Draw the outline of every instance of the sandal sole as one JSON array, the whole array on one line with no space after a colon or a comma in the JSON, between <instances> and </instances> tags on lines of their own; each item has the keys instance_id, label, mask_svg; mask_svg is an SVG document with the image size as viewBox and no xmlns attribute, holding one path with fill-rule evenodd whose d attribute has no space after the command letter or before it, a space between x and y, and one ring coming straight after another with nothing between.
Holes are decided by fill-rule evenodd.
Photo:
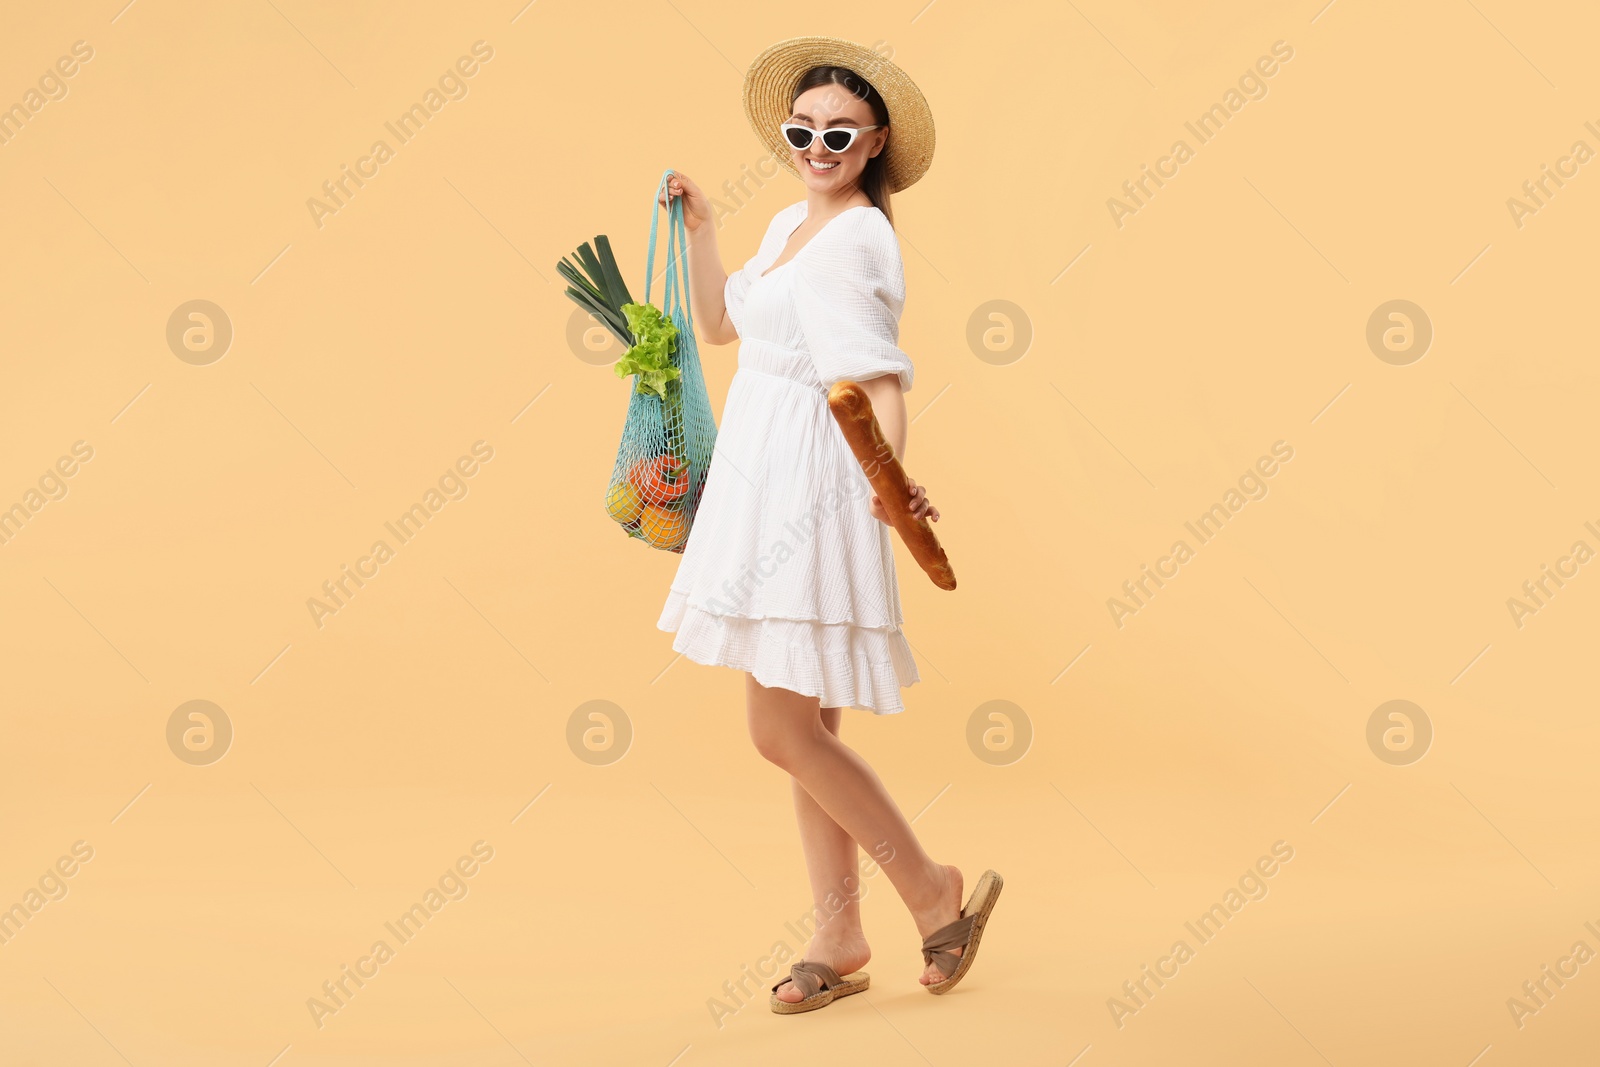
<instances>
[{"instance_id":1,"label":"sandal sole","mask_svg":"<svg viewBox=\"0 0 1600 1067\"><path fill-rule=\"evenodd\" d=\"M814 1010L832 1003L834 999L859 992L869 987L870 977L866 972L857 972L842 976L843 982L839 986L823 990L812 997L801 1001L792 1003L781 1000L774 993L771 998L771 1011L780 1014L791 1014Z\"/></svg>"}]
</instances>

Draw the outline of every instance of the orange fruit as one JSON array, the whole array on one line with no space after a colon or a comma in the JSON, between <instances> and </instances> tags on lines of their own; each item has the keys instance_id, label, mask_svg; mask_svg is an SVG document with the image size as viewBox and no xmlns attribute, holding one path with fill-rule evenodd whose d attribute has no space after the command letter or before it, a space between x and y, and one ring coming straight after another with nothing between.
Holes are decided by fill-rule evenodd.
<instances>
[{"instance_id":1,"label":"orange fruit","mask_svg":"<svg viewBox=\"0 0 1600 1067\"><path fill-rule=\"evenodd\" d=\"M607 499L607 512L613 520L625 526L631 526L640 520L643 504L639 488L625 480L612 486Z\"/></svg>"},{"instance_id":2,"label":"orange fruit","mask_svg":"<svg viewBox=\"0 0 1600 1067\"><path fill-rule=\"evenodd\" d=\"M687 539L689 524L686 514L682 511L652 504L644 506L640 521L639 530L644 539L655 548L674 549Z\"/></svg>"}]
</instances>

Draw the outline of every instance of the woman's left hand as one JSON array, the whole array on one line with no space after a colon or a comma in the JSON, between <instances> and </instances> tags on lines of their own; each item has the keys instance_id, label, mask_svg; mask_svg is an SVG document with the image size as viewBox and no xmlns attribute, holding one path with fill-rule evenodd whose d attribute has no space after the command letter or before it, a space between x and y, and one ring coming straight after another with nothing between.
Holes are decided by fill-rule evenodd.
<instances>
[{"instance_id":1,"label":"woman's left hand","mask_svg":"<svg viewBox=\"0 0 1600 1067\"><path fill-rule=\"evenodd\" d=\"M908 477L907 482L911 492L910 506L913 517L919 519L925 518L935 522L939 520L939 510L928 501L924 488L918 485ZM877 519L887 525L893 526L883 507L880 497L875 494L869 500L869 512Z\"/></svg>"}]
</instances>

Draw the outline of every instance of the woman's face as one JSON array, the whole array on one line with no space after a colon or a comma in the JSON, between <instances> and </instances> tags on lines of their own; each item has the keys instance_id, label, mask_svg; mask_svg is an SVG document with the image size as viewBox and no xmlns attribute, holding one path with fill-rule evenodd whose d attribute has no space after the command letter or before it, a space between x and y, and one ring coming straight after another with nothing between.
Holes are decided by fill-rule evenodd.
<instances>
[{"instance_id":1,"label":"woman's face","mask_svg":"<svg viewBox=\"0 0 1600 1067\"><path fill-rule=\"evenodd\" d=\"M860 133L843 155L830 151L819 136L814 136L809 147L803 151L790 148L792 161L809 189L821 192L844 190L857 185L868 160L881 151L889 133L888 127L881 127ZM875 125L871 107L845 87L837 84L825 84L805 91L795 101L789 121L821 131L831 126L860 127Z\"/></svg>"}]
</instances>

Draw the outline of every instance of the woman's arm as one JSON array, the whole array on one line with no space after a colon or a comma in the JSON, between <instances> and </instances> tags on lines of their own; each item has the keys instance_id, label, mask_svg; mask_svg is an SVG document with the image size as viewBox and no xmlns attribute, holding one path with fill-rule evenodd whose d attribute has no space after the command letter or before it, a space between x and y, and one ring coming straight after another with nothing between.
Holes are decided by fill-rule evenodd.
<instances>
[{"instance_id":1,"label":"woman's arm","mask_svg":"<svg viewBox=\"0 0 1600 1067\"><path fill-rule=\"evenodd\" d=\"M908 432L907 410L898 374L891 373L858 382L872 404L872 408L886 439L893 447L895 456L904 464Z\"/></svg>"},{"instance_id":2,"label":"woman's arm","mask_svg":"<svg viewBox=\"0 0 1600 1067\"><path fill-rule=\"evenodd\" d=\"M872 404L872 409L886 440L894 450L894 456L904 464L909 426L905 401L898 374L890 373L857 382ZM911 493L911 511L915 517L938 521L939 511L927 501L925 489L913 481L908 474L907 478ZM869 512L887 525L892 525L878 496L874 494L869 502Z\"/></svg>"},{"instance_id":3,"label":"woman's arm","mask_svg":"<svg viewBox=\"0 0 1600 1067\"><path fill-rule=\"evenodd\" d=\"M738 336L727 313L724 296L728 275L722 265L709 201L694 182L680 172L673 171L669 178L661 203L666 208L673 196L682 196L685 227L687 232L691 311L698 327L699 339L715 345L724 345L736 340Z\"/></svg>"}]
</instances>

